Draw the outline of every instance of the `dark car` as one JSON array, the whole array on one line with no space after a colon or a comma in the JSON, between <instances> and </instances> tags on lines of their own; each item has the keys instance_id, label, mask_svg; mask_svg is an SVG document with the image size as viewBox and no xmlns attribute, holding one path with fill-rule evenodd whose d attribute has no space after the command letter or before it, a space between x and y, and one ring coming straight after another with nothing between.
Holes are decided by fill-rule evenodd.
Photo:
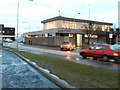
<instances>
[{"instance_id":1,"label":"dark car","mask_svg":"<svg viewBox=\"0 0 120 90\"><path fill-rule=\"evenodd\" d=\"M61 50L70 50L70 51L75 49L75 44L74 44L70 42L63 42L60 46Z\"/></svg>"},{"instance_id":2,"label":"dark car","mask_svg":"<svg viewBox=\"0 0 120 90\"><path fill-rule=\"evenodd\" d=\"M91 48L80 50L80 54L83 58L90 57L98 58L102 58L102 60L107 61L109 60L107 59L113 59L120 62L120 45L110 45L104 44L106 45L97 45L92 48Z\"/></svg>"}]
</instances>

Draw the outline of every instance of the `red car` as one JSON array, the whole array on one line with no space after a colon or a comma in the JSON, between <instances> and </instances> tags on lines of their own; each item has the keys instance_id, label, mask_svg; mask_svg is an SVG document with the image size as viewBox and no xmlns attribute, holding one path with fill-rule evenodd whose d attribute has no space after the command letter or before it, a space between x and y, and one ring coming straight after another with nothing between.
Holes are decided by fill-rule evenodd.
<instances>
[{"instance_id":1,"label":"red car","mask_svg":"<svg viewBox=\"0 0 120 90\"><path fill-rule=\"evenodd\" d=\"M91 47L88 49L86 49L80 50L80 55L84 58L88 57L101 58L105 61L108 61L108 59L114 59L116 61L120 62L120 45L110 45L104 44L106 45L95 45L95 46L91 48Z\"/></svg>"}]
</instances>

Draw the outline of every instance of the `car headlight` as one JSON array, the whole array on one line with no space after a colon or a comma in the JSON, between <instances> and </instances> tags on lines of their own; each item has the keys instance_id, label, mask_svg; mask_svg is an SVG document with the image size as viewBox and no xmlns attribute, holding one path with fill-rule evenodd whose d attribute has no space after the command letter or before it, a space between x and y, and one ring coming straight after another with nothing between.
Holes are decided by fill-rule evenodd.
<instances>
[{"instance_id":1,"label":"car headlight","mask_svg":"<svg viewBox=\"0 0 120 90\"><path fill-rule=\"evenodd\" d=\"M70 48L70 45L67 45L68 48Z\"/></svg>"},{"instance_id":2,"label":"car headlight","mask_svg":"<svg viewBox=\"0 0 120 90\"><path fill-rule=\"evenodd\" d=\"M120 56L116 53L114 53L113 56Z\"/></svg>"}]
</instances>

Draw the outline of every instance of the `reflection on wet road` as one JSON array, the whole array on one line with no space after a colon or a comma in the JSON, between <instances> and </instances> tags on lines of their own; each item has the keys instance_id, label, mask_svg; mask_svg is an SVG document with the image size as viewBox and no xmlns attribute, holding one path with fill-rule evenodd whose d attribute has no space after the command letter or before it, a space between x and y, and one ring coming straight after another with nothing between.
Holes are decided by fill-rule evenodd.
<instances>
[{"instance_id":1,"label":"reflection on wet road","mask_svg":"<svg viewBox=\"0 0 120 90\"><path fill-rule=\"evenodd\" d=\"M114 71L120 70L120 69L117 68L119 68L118 64L110 62L102 62L98 60L94 61L96 60L86 59L82 59L82 58L79 54L79 49L72 51L59 51L61 50L57 47L58 48L52 47L39 46L33 45L29 45L19 44L19 49L21 50L25 50L25 51L34 53L39 54L43 54L49 56L51 56L64 59L70 61L71 61L82 64L89 65L97 67L99 67L107 69L116 70ZM15 43L10 43L12 44L7 44L5 45L11 46L13 46L11 47L15 46Z\"/></svg>"},{"instance_id":2,"label":"reflection on wet road","mask_svg":"<svg viewBox=\"0 0 120 90\"><path fill-rule=\"evenodd\" d=\"M5 88L60 88L46 78L41 74L39 73L30 66L25 62L19 58L19 57L12 53L8 51L3 50L2 53L2 76L3 74L2 79L2 87Z\"/></svg>"}]
</instances>

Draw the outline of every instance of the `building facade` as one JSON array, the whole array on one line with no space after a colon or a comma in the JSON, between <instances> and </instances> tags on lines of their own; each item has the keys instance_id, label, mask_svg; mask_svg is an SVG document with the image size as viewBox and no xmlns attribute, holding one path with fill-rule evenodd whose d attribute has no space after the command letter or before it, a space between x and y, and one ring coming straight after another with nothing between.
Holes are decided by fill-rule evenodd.
<instances>
[{"instance_id":1,"label":"building facade","mask_svg":"<svg viewBox=\"0 0 120 90\"><path fill-rule=\"evenodd\" d=\"M43 30L41 31L32 32L28 33L24 33L24 37L26 35L31 36L28 38L27 36L26 43L27 43L30 38L35 40L32 40L32 42L35 44L39 43L39 45L41 42L41 45L46 45L57 46L61 46L59 45L63 42L66 42L71 41L69 42L75 43L76 46L82 46L82 45L95 43L99 41L103 41L104 42L109 43L109 31L111 30L111 26L114 24L110 23L102 22L87 20L79 19L64 17L60 16L56 16L58 17L55 17L41 21L42 24L43 22ZM51 41L52 41L54 41L51 43L47 43ZM40 38L42 40L39 42ZM35 39L36 38L36 41Z\"/></svg>"},{"instance_id":2,"label":"building facade","mask_svg":"<svg viewBox=\"0 0 120 90\"><path fill-rule=\"evenodd\" d=\"M15 40L15 28L11 27L4 27L4 25L2 24L0 24L0 37L4 38L2 39L10 38L11 40Z\"/></svg>"}]
</instances>

